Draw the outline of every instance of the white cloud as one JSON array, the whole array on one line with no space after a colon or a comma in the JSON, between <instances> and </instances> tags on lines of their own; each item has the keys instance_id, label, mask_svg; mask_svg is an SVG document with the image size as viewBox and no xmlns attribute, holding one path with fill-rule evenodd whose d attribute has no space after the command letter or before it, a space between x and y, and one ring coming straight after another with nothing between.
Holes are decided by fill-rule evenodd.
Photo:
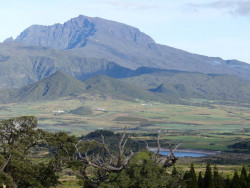
<instances>
[{"instance_id":1,"label":"white cloud","mask_svg":"<svg viewBox=\"0 0 250 188\"><path fill-rule=\"evenodd\" d=\"M230 14L240 16L250 16L250 0L221 0L219 1L215 1L208 3L189 3L187 4L189 9L196 11L198 11L206 9L213 9L222 10Z\"/></svg>"}]
</instances>

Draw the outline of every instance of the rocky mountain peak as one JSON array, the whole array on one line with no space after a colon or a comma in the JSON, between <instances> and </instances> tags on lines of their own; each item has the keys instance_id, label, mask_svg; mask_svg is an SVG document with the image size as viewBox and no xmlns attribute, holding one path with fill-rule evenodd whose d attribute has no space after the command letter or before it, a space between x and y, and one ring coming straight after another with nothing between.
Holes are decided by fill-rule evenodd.
<instances>
[{"instance_id":1,"label":"rocky mountain peak","mask_svg":"<svg viewBox=\"0 0 250 188\"><path fill-rule=\"evenodd\" d=\"M133 43L137 45L148 45L154 42L152 38L141 32L136 28L120 23L99 18L93 18L81 15L71 19L63 24L57 24L50 26L33 25L22 32L14 41L36 46L52 47L58 49L66 49L81 48L86 46L89 41L90 44L97 42L107 46L115 40L120 40L129 43Z\"/></svg>"}]
</instances>

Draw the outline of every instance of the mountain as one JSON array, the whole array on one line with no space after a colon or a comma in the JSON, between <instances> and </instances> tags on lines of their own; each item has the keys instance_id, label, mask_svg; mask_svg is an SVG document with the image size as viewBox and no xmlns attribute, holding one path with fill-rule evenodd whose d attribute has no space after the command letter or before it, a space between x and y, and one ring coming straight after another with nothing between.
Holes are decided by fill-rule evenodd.
<instances>
[{"instance_id":1,"label":"mountain","mask_svg":"<svg viewBox=\"0 0 250 188\"><path fill-rule=\"evenodd\" d=\"M10 91L7 96L8 96L7 100L1 102L27 102L34 101L53 100L61 97L68 96L76 96L80 94L85 92L86 88L85 84L82 82L77 80L62 72L58 71L57 72L46 78L42 80L21 88Z\"/></svg>"},{"instance_id":2,"label":"mountain","mask_svg":"<svg viewBox=\"0 0 250 188\"><path fill-rule=\"evenodd\" d=\"M86 80L87 81L82 82L58 70L57 72L39 81L21 88L12 90L3 90L0 94L0 103L24 102L54 100L61 97L69 96L76 97L82 94L87 93L92 94L96 94L100 95L104 97L110 97L118 99L127 100L131 101L136 99L145 100L157 100L157 97L153 94L145 89L141 89L140 87L132 85L123 81L106 76L102 75L95 76Z\"/></svg>"},{"instance_id":3,"label":"mountain","mask_svg":"<svg viewBox=\"0 0 250 188\"><path fill-rule=\"evenodd\" d=\"M123 77L131 72L132 70L120 66L113 62L108 61L104 59L86 58L70 54L65 52L50 48L42 47L38 47L30 46L14 42L7 42L5 43L0 43L0 89L7 88L18 88L27 84L31 84L44 78L54 73L59 70L65 72L73 77L83 81L93 76L102 74L117 78Z\"/></svg>"},{"instance_id":4,"label":"mountain","mask_svg":"<svg viewBox=\"0 0 250 188\"><path fill-rule=\"evenodd\" d=\"M108 96L119 99L128 100L142 99L143 100L157 100L157 97L150 92L145 89L140 88L140 86L136 86L107 76L101 75L90 78L84 82L86 85L87 92L90 93L98 94Z\"/></svg>"},{"instance_id":5,"label":"mountain","mask_svg":"<svg viewBox=\"0 0 250 188\"><path fill-rule=\"evenodd\" d=\"M152 92L164 94L168 96L175 96L177 98L190 98L190 97L194 98L198 98L201 96L194 96L194 95L191 90L188 90L190 89L184 86L186 85L180 84L167 84L163 83L165 84L160 84L157 88L151 89L149 90Z\"/></svg>"},{"instance_id":6,"label":"mountain","mask_svg":"<svg viewBox=\"0 0 250 188\"><path fill-rule=\"evenodd\" d=\"M192 73L188 72L172 71L153 69L151 73L147 73L131 77L120 80L103 75L94 76L82 82L60 71L57 72L39 81L21 88L12 90L2 90L0 93L0 102L2 103L23 102L53 100L58 98L68 96L75 97L87 93L92 95L97 94L105 98L110 97L117 99L133 101L137 99L148 101L156 101L170 103L176 103L187 104L181 99L190 99L190 98L226 101L245 102L249 103L250 99L250 81L246 81L241 79L236 76L228 75L208 75L200 73ZM142 68L137 70L136 75L140 72L150 72L148 68Z\"/></svg>"},{"instance_id":7,"label":"mountain","mask_svg":"<svg viewBox=\"0 0 250 188\"><path fill-rule=\"evenodd\" d=\"M52 26L43 26L35 25L28 28L15 39L9 38L4 43L0 43L0 89L5 89L0 91L0 102L10 102L45 100L51 100L62 96L77 95L84 92L128 100L140 99L147 100L162 100L170 102L179 102L183 98L198 98L229 101L250 102L250 79L250 65L236 60L224 60L220 58L208 57L190 53L167 46L156 44L152 38L133 27L120 23L99 18L92 18L84 16L79 16L68 21L63 24L56 24ZM66 82L72 83L72 88L66 85ZM14 91L9 88L22 88ZM123 79L121 81L113 78Z\"/></svg>"},{"instance_id":8,"label":"mountain","mask_svg":"<svg viewBox=\"0 0 250 188\"><path fill-rule=\"evenodd\" d=\"M122 80L135 85L142 87L156 93L162 94L166 96L174 96L177 98L195 98L217 100L227 101L246 102L250 103L250 81L244 80L236 76L232 75L203 74L202 73L175 71L160 70L158 73L155 69L155 72L150 73L123 79Z\"/></svg>"},{"instance_id":9,"label":"mountain","mask_svg":"<svg viewBox=\"0 0 250 188\"><path fill-rule=\"evenodd\" d=\"M51 47L69 52L78 56L82 56L90 58L103 58L116 63L123 67L134 69L144 66L145 67L153 67L157 68L205 73L222 74L230 74L237 75L245 79L250 80L250 65L236 60L224 60L218 57L210 57L189 53L185 51L162 45L155 43L153 39L136 28L120 23L99 18L93 18L80 15L79 17L71 19L63 24L57 24L50 26L33 25L22 32L15 40L17 42L24 43L29 45L47 47Z\"/></svg>"}]
</instances>

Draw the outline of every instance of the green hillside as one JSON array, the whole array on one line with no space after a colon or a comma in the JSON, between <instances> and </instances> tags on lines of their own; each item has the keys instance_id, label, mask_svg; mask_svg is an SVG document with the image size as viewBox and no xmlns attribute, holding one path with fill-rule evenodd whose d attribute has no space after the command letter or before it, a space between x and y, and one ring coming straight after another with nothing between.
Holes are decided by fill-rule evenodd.
<instances>
[{"instance_id":1,"label":"green hillside","mask_svg":"<svg viewBox=\"0 0 250 188\"><path fill-rule=\"evenodd\" d=\"M39 101L48 100L53 100L62 97L67 96L71 96L75 97L85 93L96 94L101 95L104 97L110 97L118 99L129 100L141 99L142 100L157 100L157 96L153 94L145 89L141 89L137 86L132 85L123 81L106 76L102 75L93 77L89 79L84 82L82 82L62 72L58 71L57 72L46 78L42 80L21 88L13 90L4 90L0 95L0 102L4 103L17 102ZM79 109L77 111L73 111L74 113L78 113Z\"/></svg>"},{"instance_id":2,"label":"green hillside","mask_svg":"<svg viewBox=\"0 0 250 188\"><path fill-rule=\"evenodd\" d=\"M59 72L59 71L42 80L30 85L11 91L8 95L9 97L8 102L23 102L32 101L51 100L56 99L60 97L67 96L75 96L84 92L85 90L85 84L80 81L77 80L62 72Z\"/></svg>"},{"instance_id":3,"label":"green hillside","mask_svg":"<svg viewBox=\"0 0 250 188\"><path fill-rule=\"evenodd\" d=\"M85 93L93 94L97 94L105 98L110 97L117 99L128 100L132 101L138 99L148 101L156 101L168 103L172 103L187 104L181 99L204 99L225 101L246 102L250 102L250 82L231 75L208 75L200 73L194 73L175 71L154 70L153 73L146 74L142 70L141 75L123 79L121 80L102 75L94 76L82 82L62 72L58 71L50 76L42 80L21 88L13 90L2 90L0 94L0 103L21 102L33 101L52 100L66 96L73 96L75 97Z\"/></svg>"},{"instance_id":4,"label":"green hillside","mask_svg":"<svg viewBox=\"0 0 250 188\"><path fill-rule=\"evenodd\" d=\"M250 102L250 82L231 75L221 75L211 74L193 73L173 71L164 71L162 72L157 72L149 74L145 74L138 76L127 78L123 80L129 83L143 87L153 92L159 93L170 96L174 96L182 98L197 98L218 100L229 101L246 102Z\"/></svg>"},{"instance_id":5,"label":"green hillside","mask_svg":"<svg viewBox=\"0 0 250 188\"><path fill-rule=\"evenodd\" d=\"M161 85L154 89L150 89L150 91L157 93L159 93L164 94L170 96L175 96L177 98L186 98L195 97L191 94L193 94L191 90L184 85L182 84L161 84Z\"/></svg>"},{"instance_id":6,"label":"green hillside","mask_svg":"<svg viewBox=\"0 0 250 188\"><path fill-rule=\"evenodd\" d=\"M13 42L9 42L7 43L0 43L0 89L9 88L19 88L26 85L31 84L44 78L49 76L57 71L62 71L75 78L79 80L85 80L90 77L101 74L107 75L113 77L123 77L132 70L120 66L112 62L110 62L104 59L88 58L80 57L76 55L72 55L68 53L54 49L50 48L29 46Z\"/></svg>"},{"instance_id":7,"label":"green hillside","mask_svg":"<svg viewBox=\"0 0 250 188\"><path fill-rule=\"evenodd\" d=\"M90 93L100 94L108 96L119 99L130 100L140 99L145 100L155 100L158 98L150 92L137 86L109 77L108 76L100 75L101 76L96 76L89 79L85 81L87 92Z\"/></svg>"}]
</instances>

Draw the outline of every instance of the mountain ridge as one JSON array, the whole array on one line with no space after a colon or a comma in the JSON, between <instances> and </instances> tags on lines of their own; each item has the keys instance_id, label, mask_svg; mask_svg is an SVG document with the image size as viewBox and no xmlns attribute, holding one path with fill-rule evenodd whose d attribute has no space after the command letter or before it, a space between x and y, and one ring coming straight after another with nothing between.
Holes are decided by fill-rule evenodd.
<instances>
[{"instance_id":1,"label":"mountain ridge","mask_svg":"<svg viewBox=\"0 0 250 188\"><path fill-rule=\"evenodd\" d=\"M165 71L161 70L157 73L156 69L154 73L147 73L123 79L112 78L105 75L96 75L82 82L60 71L58 71L43 79L34 83L23 87L19 89L9 90L0 90L0 102L3 103L29 102L50 100L54 100L63 97L77 97L83 94L99 95L105 98L108 97L124 100L133 101L137 99L148 101L155 101L167 103L171 103L188 104L188 99L204 99L224 101L232 101L241 103L250 102L250 81L245 81L235 76L227 75L208 75L200 73L194 73L174 71Z\"/></svg>"},{"instance_id":2,"label":"mountain ridge","mask_svg":"<svg viewBox=\"0 0 250 188\"><path fill-rule=\"evenodd\" d=\"M61 50L63 49L68 52L75 55L91 58L104 58L110 61L112 61L123 67L134 69L144 66L145 67L150 67L175 70L200 72L207 74L211 73L222 74L234 74L246 79L250 80L250 65L236 60L224 60L218 57L209 57L186 52L186 51L158 44L149 36L143 33L139 29L121 23L107 20L100 18L93 18L80 15L79 17L73 18L63 24L57 24L50 26L32 26L20 34L15 40L17 42L23 43L35 46L53 47Z\"/></svg>"},{"instance_id":3,"label":"mountain ridge","mask_svg":"<svg viewBox=\"0 0 250 188\"><path fill-rule=\"evenodd\" d=\"M137 76L121 79L134 85L136 85L149 90L153 92L161 94L167 96L175 96L181 98L196 98L214 100L230 101L245 102L250 103L250 82L242 79L234 75L209 74L205 74L196 72L190 73L191 72L169 71L163 71L159 72L154 72L147 74L142 74Z\"/></svg>"},{"instance_id":4,"label":"mountain ridge","mask_svg":"<svg viewBox=\"0 0 250 188\"><path fill-rule=\"evenodd\" d=\"M127 74L133 70L131 70L120 66L113 62L104 59L90 58L85 58L80 56L76 56L63 51L60 51L52 48L32 46L27 45L14 42L10 42L6 43L0 43L0 89L7 88L18 88L27 84L31 84L44 78L54 73L59 70L64 72L78 79L83 81L90 77L100 74L107 75L113 77L119 77Z\"/></svg>"},{"instance_id":5,"label":"mountain ridge","mask_svg":"<svg viewBox=\"0 0 250 188\"><path fill-rule=\"evenodd\" d=\"M131 101L137 99L145 100L149 100L156 99L156 97L148 91L132 85L126 82L113 78L103 75L98 75L88 79L82 82L61 71L57 71L51 75L41 80L23 87L19 89L9 90L5 90L0 93L0 102L5 103L31 102L37 101L54 100L63 97L76 97L86 93L91 94L96 94L100 95L104 97L110 97L118 99L127 100Z\"/></svg>"},{"instance_id":6,"label":"mountain ridge","mask_svg":"<svg viewBox=\"0 0 250 188\"><path fill-rule=\"evenodd\" d=\"M66 74L60 71L58 71L53 74L47 77L46 78L34 83L23 87L22 88L13 90L9 92L8 97L5 101L6 102L31 102L35 101L52 100L56 99L60 97L71 96L76 96L79 94L83 93L85 90L85 84L82 82L73 78Z\"/></svg>"}]
</instances>

